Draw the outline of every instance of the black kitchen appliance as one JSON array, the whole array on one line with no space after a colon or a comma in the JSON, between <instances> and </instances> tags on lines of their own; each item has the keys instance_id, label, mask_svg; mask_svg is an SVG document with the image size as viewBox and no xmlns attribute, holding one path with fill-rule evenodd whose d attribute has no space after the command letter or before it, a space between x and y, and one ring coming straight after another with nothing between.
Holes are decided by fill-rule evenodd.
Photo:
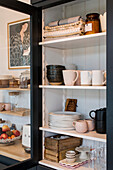
<instances>
[{"instance_id":1,"label":"black kitchen appliance","mask_svg":"<svg viewBox=\"0 0 113 170\"><path fill-rule=\"evenodd\" d=\"M89 116L93 119L95 120L95 128L97 133L104 134L106 133L106 108L102 108L94 111L93 109L89 114ZM93 111L95 113L95 117L92 116Z\"/></svg>"}]
</instances>

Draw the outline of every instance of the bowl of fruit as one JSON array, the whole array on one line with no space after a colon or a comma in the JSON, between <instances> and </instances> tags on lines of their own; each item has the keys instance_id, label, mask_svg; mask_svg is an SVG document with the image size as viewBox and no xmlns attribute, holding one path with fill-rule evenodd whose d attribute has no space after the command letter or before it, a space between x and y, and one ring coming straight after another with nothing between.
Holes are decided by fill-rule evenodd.
<instances>
[{"instance_id":1,"label":"bowl of fruit","mask_svg":"<svg viewBox=\"0 0 113 170\"><path fill-rule=\"evenodd\" d=\"M3 146L8 145L14 144L15 141L20 139L21 137L20 131L16 130L10 130L10 129L7 125L3 125L1 129L0 127L0 145L5 145Z\"/></svg>"}]
</instances>

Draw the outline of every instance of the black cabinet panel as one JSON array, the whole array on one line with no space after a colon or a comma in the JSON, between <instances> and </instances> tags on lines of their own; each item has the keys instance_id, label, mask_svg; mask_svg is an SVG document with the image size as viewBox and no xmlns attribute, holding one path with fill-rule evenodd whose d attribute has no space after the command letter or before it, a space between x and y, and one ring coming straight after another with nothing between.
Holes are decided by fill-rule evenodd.
<instances>
[{"instance_id":1,"label":"black cabinet panel","mask_svg":"<svg viewBox=\"0 0 113 170\"><path fill-rule=\"evenodd\" d=\"M35 167L28 169L29 170L37 170L37 169L36 165Z\"/></svg>"},{"instance_id":2,"label":"black cabinet panel","mask_svg":"<svg viewBox=\"0 0 113 170\"><path fill-rule=\"evenodd\" d=\"M44 166L38 165L37 168L37 170L52 170L54 169L50 168Z\"/></svg>"},{"instance_id":3,"label":"black cabinet panel","mask_svg":"<svg viewBox=\"0 0 113 170\"><path fill-rule=\"evenodd\" d=\"M112 22L113 18L113 0L107 0L107 170L113 170L113 20Z\"/></svg>"},{"instance_id":4,"label":"black cabinet panel","mask_svg":"<svg viewBox=\"0 0 113 170\"><path fill-rule=\"evenodd\" d=\"M8 166L5 165L0 163L0 170L2 170Z\"/></svg>"},{"instance_id":5,"label":"black cabinet panel","mask_svg":"<svg viewBox=\"0 0 113 170\"><path fill-rule=\"evenodd\" d=\"M19 161L14 160L10 158L0 155L0 164L3 164L9 166L15 164L17 164Z\"/></svg>"},{"instance_id":6,"label":"black cabinet panel","mask_svg":"<svg viewBox=\"0 0 113 170\"><path fill-rule=\"evenodd\" d=\"M75 0L31 0L31 4L35 5L37 7L47 8L58 5L69 2L73 1L77 1Z\"/></svg>"}]
</instances>

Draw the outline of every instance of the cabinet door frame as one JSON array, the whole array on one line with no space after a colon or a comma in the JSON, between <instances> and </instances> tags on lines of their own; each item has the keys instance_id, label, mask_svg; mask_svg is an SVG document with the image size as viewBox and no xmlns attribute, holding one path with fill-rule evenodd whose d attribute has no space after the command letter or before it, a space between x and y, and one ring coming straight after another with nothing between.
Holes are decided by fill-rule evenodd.
<instances>
[{"instance_id":1,"label":"cabinet door frame","mask_svg":"<svg viewBox=\"0 0 113 170\"><path fill-rule=\"evenodd\" d=\"M31 66L31 87L30 91L31 101L31 159L26 160L22 162L16 161L17 163L13 165L12 166L13 159L10 159L1 155L2 160L4 160L4 164L9 165L6 169L11 170L20 170L24 169L24 170L35 166L37 165L42 156L42 148L40 147L42 143L42 132L40 131L38 131L38 127L41 126L42 114L42 90L38 88L39 84L42 84L42 47L38 45L38 41L39 43L42 39L42 10L41 8L37 8L27 4L21 2L16 0L0 0L0 6L26 14L30 15L30 27L31 25L30 33L31 37L30 35L31 42L30 40L31 54L31 59L30 57L31 62L29 63L31 63L30 68Z\"/></svg>"},{"instance_id":2,"label":"cabinet door frame","mask_svg":"<svg viewBox=\"0 0 113 170\"><path fill-rule=\"evenodd\" d=\"M107 148L107 170L112 170L113 168L113 112L112 114L113 110L113 29L112 31L113 25L113 21L112 23L113 17L113 0L106 0L106 4L107 20L107 32L106 51L106 62L107 80L107 89L106 94L107 98L106 99L107 113L106 117L107 129ZM61 4L66 2L70 2L71 0L70 1L66 1L60 0L60 2L58 3L54 1L53 5L52 3L51 5L49 0L46 0L43 2L40 1L39 3L36 2L40 0L31 0L31 3L35 6L37 7L42 6L42 9L48 8L53 6ZM81 0L77 0L79 1ZM48 1L48 3L46 2Z\"/></svg>"},{"instance_id":3,"label":"cabinet door frame","mask_svg":"<svg viewBox=\"0 0 113 170\"><path fill-rule=\"evenodd\" d=\"M113 25L113 21L112 23L113 17L113 1L111 0L107 0L107 168L108 170L112 170L113 168L113 63L112 65L113 61L113 29L112 31Z\"/></svg>"},{"instance_id":4,"label":"cabinet door frame","mask_svg":"<svg viewBox=\"0 0 113 170\"><path fill-rule=\"evenodd\" d=\"M42 7L42 9L43 9L55 6L66 3L73 1L76 1L74 0L31 0L31 4L35 5L37 7Z\"/></svg>"}]
</instances>

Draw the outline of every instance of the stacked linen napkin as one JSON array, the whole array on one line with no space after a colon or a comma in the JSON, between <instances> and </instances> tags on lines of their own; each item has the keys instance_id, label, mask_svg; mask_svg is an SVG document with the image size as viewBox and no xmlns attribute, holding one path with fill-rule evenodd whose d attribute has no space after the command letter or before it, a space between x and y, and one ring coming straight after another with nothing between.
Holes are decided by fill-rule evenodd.
<instances>
[{"instance_id":1,"label":"stacked linen napkin","mask_svg":"<svg viewBox=\"0 0 113 170\"><path fill-rule=\"evenodd\" d=\"M44 34L44 38L51 38L64 37L74 35L81 35L85 33L85 23L81 17L75 17L71 18L63 20L52 22L47 25L49 26L45 26Z\"/></svg>"},{"instance_id":2,"label":"stacked linen napkin","mask_svg":"<svg viewBox=\"0 0 113 170\"><path fill-rule=\"evenodd\" d=\"M68 24L78 22L76 21L80 21L81 18L82 20L81 16L76 16L78 17L72 17L70 18L57 21L54 21L48 24L48 26L53 27L55 26Z\"/></svg>"}]
</instances>

